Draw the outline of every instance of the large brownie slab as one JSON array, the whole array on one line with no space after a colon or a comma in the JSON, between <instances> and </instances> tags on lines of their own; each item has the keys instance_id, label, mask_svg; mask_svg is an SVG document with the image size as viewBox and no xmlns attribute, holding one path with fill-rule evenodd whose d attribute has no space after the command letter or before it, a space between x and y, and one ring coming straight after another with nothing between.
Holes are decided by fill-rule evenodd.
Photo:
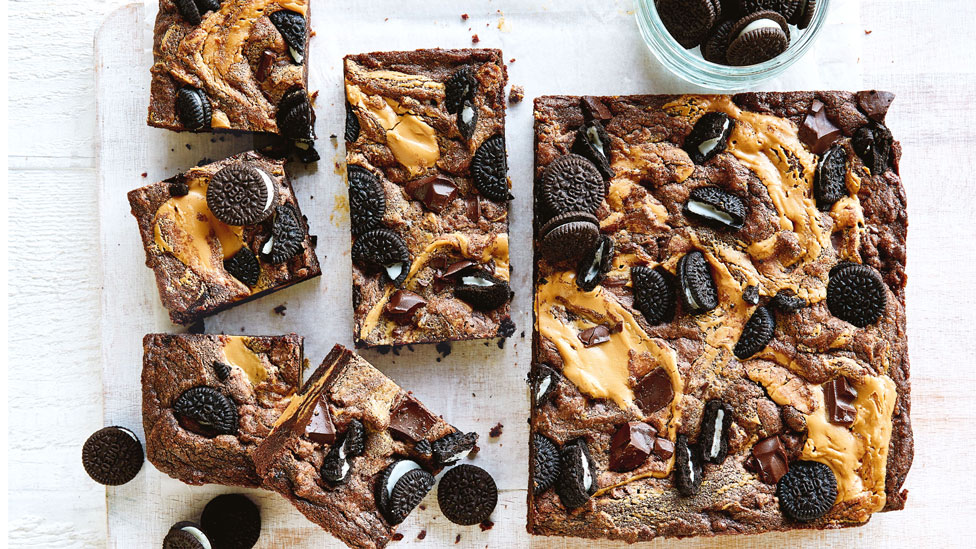
<instances>
[{"instance_id":1,"label":"large brownie slab","mask_svg":"<svg viewBox=\"0 0 976 549\"><path fill-rule=\"evenodd\" d=\"M267 435L300 386L305 365L302 337L293 334L280 336L246 336L171 334L148 334L143 338L142 405L147 457L157 469L188 484L210 483L256 487L262 484L249 455ZM213 433L193 418L181 415L177 401L188 392L203 387L212 389L232 404L237 416L237 429L232 433Z\"/></svg>"},{"instance_id":2,"label":"large brownie slab","mask_svg":"<svg viewBox=\"0 0 976 549\"><path fill-rule=\"evenodd\" d=\"M510 336L514 330L509 314L508 202L510 198L504 135L506 70L500 50L465 49L381 52L347 56L344 61L345 93L347 101L346 154L352 224L354 339L359 346L394 345Z\"/></svg>"},{"instance_id":3,"label":"large brownie slab","mask_svg":"<svg viewBox=\"0 0 976 549\"><path fill-rule=\"evenodd\" d=\"M256 152L245 152L226 159L193 168L170 179L130 191L128 197L132 213L136 218L146 255L146 263L154 272L161 300L173 322L186 325L222 310L320 275L321 271L314 250L314 237L308 234L308 227L286 174L284 161L268 157ZM216 218L208 206L207 192L211 179L224 169L235 169L241 166L258 171L268 177L276 190L265 220L247 225L229 225ZM287 227L289 253L278 256L275 247L286 243L280 236L277 245L272 241L276 226ZM241 259L245 256L255 263L244 263ZM254 268L239 268L242 263Z\"/></svg>"},{"instance_id":4,"label":"large brownie slab","mask_svg":"<svg viewBox=\"0 0 976 549\"><path fill-rule=\"evenodd\" d=\"M906 196L898 172L899 147L883 124L892 95L881 92L796 92L706 96L539 97L535 102L535 281L531 424L533 460L528 500L529 533L627 540L854 526L865 523L874 512L903 508L907 493L901 489L913 457L908 353L905 329ZM812 479L822 492L790 491L798 479ZM588 244L570 252L564 245L571 237ZM556 479L551 468L560 453L563 465Z\"/></svg>"}]
</instances>

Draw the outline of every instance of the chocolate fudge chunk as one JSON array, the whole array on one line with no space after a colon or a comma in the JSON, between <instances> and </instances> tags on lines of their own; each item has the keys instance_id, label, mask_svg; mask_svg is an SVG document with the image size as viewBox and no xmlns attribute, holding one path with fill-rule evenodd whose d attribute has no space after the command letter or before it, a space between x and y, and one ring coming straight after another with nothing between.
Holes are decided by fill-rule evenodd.
<instances>
[{"instance_id":1,"label":"chocolate fudge chunk","mask_svg":"<svg viewBox=\"0 0 976 549\"><path fill-rule=\"evenodd\" d=\"M193 485L211 483L255 487L260 486L262 478L256 473L250 454L267 435L300 386L306 363L303 354L303 338L294 334L273 337L181 334L148 334L143 338L142 405L147 457L156 468L174 478Z\"/></svg>"},{"instance_id":2,"label":"chocolate fudge chunk","mask_svg":"<svg viewBox=\"0 0 976 549\"><path fill-rule=\"evenodd\" d=\"M874 512L902 509L908 492L901 490L913 456L905 311L906 197L898 172L899 147L884 124L890 93L795 92L705 96L542 97L535 101L535 272L530 479L528 529L533 534L626 540L845 527L866 523ZM567 235L591 244L566 252Z\"/></svg>"},{"instance_id":3,"label":"chocolate fudge chunk","mask_svg":"<svg viewBox=\"0 0 976 549\"><path fill-rule=\"evenodd\" d=\"M347 106L346 145L352 233L354 336L357 346L391 345L500 337L511 335L508 233L508 201L510 197L504 134L506 69L499 50L474 49L371 53L346 57L344 66Z\"/></svg>"},{"instance_id":4,"label":"chocolate fudge chunk","mask_svg":"<svg viewBox=\"0 0 976 549\"><path fill-rule=\"evenodd\" d=\"M257 469L267 487L283 495L308 518L351 547L376 548L385 546L394 535L397 526L433 486L433 476L448 462L471 450L477 439L476 434L463 435L359 356L337 345L301 389L268 436L253 455ZM438 459L438 449L451 447L451 459Z\"/></svg>"},{"instance_id":5,"label":"chocolate fudge chunk","mask_svg":"<svg viewBox=\"0 0 976 549\"><path fill-rule=\"evenodd\" d=\"M269 158L255 152L247 152L213 163L193 168L173 178L128 192L132 212L138 223L147 258L146 263L154 272L161 299L174 323L186 325L240 303L320 275L321 271L314 250L314 242L287 177L283 161Z\"/></svg>"},{"instance_id":6,"label":"chocolate fudge chunk","mask_svg":"<svg viewBox=\"0 0 976 549\"><path fill-rule=\"evenodd\" d=\"M148 125L178 131L210 131L215 129L270 133L306 143L314 139L314 115L307 90L308 16L309 0L224 0L220 2L204 0L160 0L154 30L152 78Z\"/></svg>"}]
</instances>

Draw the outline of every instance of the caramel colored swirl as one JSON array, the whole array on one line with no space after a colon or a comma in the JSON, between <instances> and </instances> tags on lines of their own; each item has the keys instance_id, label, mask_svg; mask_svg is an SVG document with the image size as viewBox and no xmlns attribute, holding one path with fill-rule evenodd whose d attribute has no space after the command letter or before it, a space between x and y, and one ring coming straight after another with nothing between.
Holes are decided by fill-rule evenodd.
<instances>
[{"instance_id":1,"label":"caramel colored swirl","mask_svg":"<svg viewBox=\"0 0 976 549\"><path fill-rule=\"evenodd\" d=\"M247 346L246 341L247 338L243 336L230 336L224 341L223 350L224 359L228 365L242 369L247 375L252 384L256 386L264 381L268 378L268 373L261 356L257 354Z\"/></svg>"}]
</instances>

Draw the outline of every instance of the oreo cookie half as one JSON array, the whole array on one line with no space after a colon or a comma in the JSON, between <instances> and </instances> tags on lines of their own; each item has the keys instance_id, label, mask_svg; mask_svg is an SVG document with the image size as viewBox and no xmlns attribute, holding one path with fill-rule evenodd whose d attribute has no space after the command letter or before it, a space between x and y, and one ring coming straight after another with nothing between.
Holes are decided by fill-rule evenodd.
<instances>
[{"instance_id":1,"label":"oreo cookie half","mask_svg":"<svg viewBox=\"0 0 976 549\"><path fill-rule=\"evenodd\" d=\"M723 112L708 112L700 117L696 122L692 130L685 139L683 148L695 164L704 164L726 149L728 140L736 122Z\"/></svg>"},{"instance_id":2,"label":"oreo cookie half","mask_svg":"<svg viewBox=\"0 0 976 549\"><path fill-rule=\"evenodd\" d=\"M576 439L565 444L560 454L561 472L556 484L556 491L563 505L569 509L573 509L583 506L596 491L597 487L595 464L590 454L586 441L582 439Z\"/></svg>"},{"instance_id":3,"label":"oreo cookie half","mask_svg":"<svg viewBox=\"0 0 976 549\"><path fill-rule=\"evenodd\" d=\"M702 314L715 308L718 304L718 291L712 276L710 267L703 253L697 250L688 253L679 260L678 267L682 297L686 308L691 314Z\"/></svg>"},{"instance_id":4,"label":"oreo cookie half","mask_svg":"<svg viewBox=\"0 0 976 549\"><path fill-rule=\"evenodd\" d=\"M399 525L421 501L435 484L435 478L414 461L408 460L399 460L388 466L376 481L374 495L377 506L384 517L391 525Z\"/></svg>"}]
</instances>

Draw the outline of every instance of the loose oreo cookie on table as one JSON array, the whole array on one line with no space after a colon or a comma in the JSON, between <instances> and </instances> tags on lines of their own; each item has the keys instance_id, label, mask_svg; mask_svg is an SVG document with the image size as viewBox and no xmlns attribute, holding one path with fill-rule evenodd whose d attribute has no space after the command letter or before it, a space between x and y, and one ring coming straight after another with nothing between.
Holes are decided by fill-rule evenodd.
<instances>
[{"instance_id":1,"label":"loose oreo cookie on table","mask_svg":"<svg viewBox=\"0 0 976 549\"><path fill-rule=\"evenodd\" d=\"M489 519L497 503L498 495L496 484L492 476L482 468L468 464L463 464L448 470L438 483L437 500L441 511L451 522L461 525L471 525L480 523Z\"/></svg>"},{"instance_id":2,"label":"loose oreo cookie on table","mask_svg":"<svg viewBox=\"0 0 976 549\"><path fill-rule=\"evenodd\" d=\"M434 476L422 468L416 462L408 460L401 460L389 465L378 478L375 487L375 496L377 506L389 523L395 525L401 523L426 495L435 484Z\"/></svg>"},{"instance_id":3,"label":"loose oreo cookie on table","mask_svg":"<svg viewBox=\"0 0 976 549\"><path fill-rule=\"evenodd\" d=\"M190 521L181 521L172 526L163 541L163 549L216 549L214 545L205 533L200 525Z\"/></svg>"},{"instance_id":4,"label":"loose oreo cookie on table","mask_svg":"<svg viewBox=\"0 0 976 549\"><path fill-rule=\"evenodd\" d=\"M223 494L214 498L205 506L201 516L201 526L213 544L214 549L249 549L255 545L260 537L262 523L259 507L247 497L241 494Z\"/></svg>"},{"instance_id":5,"label":"loose oreo cookie on table","mask_svg":"<svg viewBox=\"0 0 976 549\"><path fill-rule=\"evenodd\" d=\"M101 484L111 486L122 485L132 480L138 473L142 466L144 455L142 445L135 433L128 429L116 426L111 426L98 430L87 439L82 449L82 462L85 470L92 479Z\"/></svg>"}]
</instances>

